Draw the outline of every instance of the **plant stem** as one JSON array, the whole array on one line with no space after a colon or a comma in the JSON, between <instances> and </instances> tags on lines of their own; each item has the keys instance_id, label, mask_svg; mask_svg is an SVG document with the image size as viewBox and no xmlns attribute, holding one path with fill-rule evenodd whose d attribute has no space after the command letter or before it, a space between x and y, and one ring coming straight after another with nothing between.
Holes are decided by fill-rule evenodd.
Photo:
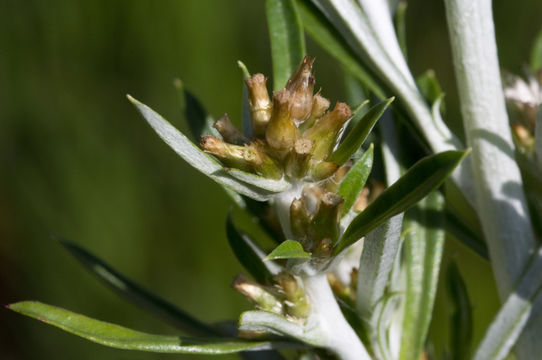
<instances>
[{"instance_id":1,"label":"plant stem","mask_svg":"<svg viewBox=\"0 0 542 360\"><path fill-rule=\"evenodd\" d=\"M454 64L467 140L468 144L472 149L472 163L474 175L477 209L488 244L494 274L502 301L510 294L531 257L535 244L535 240L527 208L520 171L514 156L514 148L504 101L497 54L491 5L491 0L445 0L446 12L452 48Z\"/></svg>"},{"instance_id":2,"label":"plant stem","mask_svg":"<svg viewBox=\"0 0 542 360\"><path fill-rule=\"evenodd\" d=\"M371 358L355 332L345 319L340 309L328 282L326 274L321 273L311 276L303 276L302 280L306 293L310 300L312 309L311 317L317 318L317 325L326 338L324 346L336 354L341 360L370 360Z\"/></svg>"}]
</instances>

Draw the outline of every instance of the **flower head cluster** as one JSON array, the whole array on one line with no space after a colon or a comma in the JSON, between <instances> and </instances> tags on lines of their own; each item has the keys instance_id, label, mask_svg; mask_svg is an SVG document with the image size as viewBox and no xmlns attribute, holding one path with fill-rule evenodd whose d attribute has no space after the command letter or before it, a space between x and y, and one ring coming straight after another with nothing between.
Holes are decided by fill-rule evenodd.
<instances>
[{"instance_id":1,"label":"flower head cluster","mask_svg":"<svg viewBox=\"0 0 542 360\"><path fill-rule=\"evenodd\" d=\"M291 181L301 179L307 181L317 181L328 178L338 169L339 165L328 160L334 148L343 125L351 118L352 112L346 103L337 103L333 109L329 112L330 102L318 93L314 95L314 86L315 80L312 74L313 60L306 56L297 70L289 80L285 88L274 92L271 100L266 85L266 78L261 74L255 74L246 80L248 91L253 134L243 134L233 126L227 115L218 120L214 125L223 139L208 134L202 138L200 144L203 150L217 157L226 166L242 170L272 179L280 179L284 177Z\"/></svg>"}]
</instances>

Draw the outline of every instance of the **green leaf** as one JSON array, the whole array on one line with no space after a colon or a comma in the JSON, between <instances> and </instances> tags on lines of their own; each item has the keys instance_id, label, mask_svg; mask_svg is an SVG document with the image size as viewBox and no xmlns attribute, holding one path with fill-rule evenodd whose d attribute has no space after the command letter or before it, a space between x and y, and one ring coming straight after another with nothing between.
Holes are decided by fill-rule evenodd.
<instances>
[{"instance_id":1,"label":"green leaf","mask_svg":"<svg viewBox=\"0 0 542 360\"><path fill-rule=\"evenodd\" d=\"M253 135L252 122L249 103L248 94L248 89L245 81L243 81L242 94L242 112L241 110L242 118L242 126L243 132L245 136L250 137ZM251 76L245 64L239 61L237 63L243 74L243 79L246 80Z\"/></svg>"},{"instance_id":2,"label":"green leaf","mask_svg":"<svg viewBox=\"0 0 542 360\"><path fill-rule=\"evenodd\" d=\"M428 102L428 103L434 105L438 100L438 109L444 113L445 109L444 104L441 100L444 95L440 83L439 83L435 73L433 69L429 69L426 71L415 80L421 93Z\"/></svg>"},{"instance_id":3,"label":"green leaf","mask_svg":"<svg viewBox=\"0 0 542 360\"><path fill-rule=\"evenodd\" d=\"M352 167L341 182L338 189L338 195L344 199L342 214L346 215L355 203L362 191L371 171L373 163L373 144L371 144L367 151L362 156Z\"/></svg>"},{"instance_id":4,"label":"green leaf","mask_svg":"<svg viewBox=\"0 0 542 360\"><path fill-rule=\"evenodd\" d=\"M356 124L344 140L332 154L328 160L337 164L341 165L348 161L354 153L358 150L365 140L367 136L389 105L395 98L392 97L372 107Z\"/></svg>"},{"instance_id":5,"label":"green leaf","mask_svg":"<svg viewBox=\"0 0 542 360\"><path fill-rule=\"evenodd\" d=\"M285 86L289 78L294 72L302 60L305 55L305 42L300 20L295 4L293 0L266 0L266 12L270 39L273 68L274 90L279 90Z\"/></svg>"},{"instance_id":6,"label":"green leaf","mask_svg":"<svg viewBox=\"0 0 542 360\"><path fill-rule=\"evenodd\" d=\"M72 243L62 239L58 239L65 249L72 255L88 270L96 276L120 296L141 307L159 316L173 326L191 335L197 335L218 336L221 334L217 330L208 325L163 299L151 293L118 272L106 263L80 247Z\"/></svg>"},{"instance_id":7,"label":"green leaf","mask_svg":"<svg viewBox=\"0 0 542 360\"><path fill-rule=\"evenodd\" d=\"M407 58L406 20L407 1L403 0L398 1L398 2L394 18L395 27L400 48L404 57Z\"/></svg>"},{"instance_id":8,"label":"green leaf","mask_svg":"<svg viewBox=\"0 0 542 360\"><path fill-rule=\"evenodd\" d=\"M460 360L470 358L473 335L473 330L472 311L470 301L468 295L466 286L456 263L452 261L449 265L447 273L449 295L451 299L452 306L451 321L450 349L451 355L451 360Z\"/></svg>"},{"instance_id":9,"label":"green leaf","mask_svg":"<svg viewBox=\"0 0 542 360\"><path fill-rule=\"evenodd\" d=\"M404 304L405 309L403 319L400 358L402 360L418 360L422 354L432 314L437 287L445 235L443 210L444 206L444 198L440 193L435 191L430 194L408 213L408 220L405 224L406 234L404 246L406 277L406 288Z\"/></svg>"},{"instance_id":10,"label":"green leaf","mask_svg":"<svg viewBox=\"0 0 542 360\"><path fill-rule=\"evenodd\" d=\"M367 235L364 243L359 266L359 273L364 275L358 277L357 287L356 306L360 315L366 320L370 320L373 314L376 304L383 299L389 280L389 276L395 261L399 247L403 218L403 214L399 214L391 218L378 227Z\"/></svg>"},{"instance_id":11,"label":"green leaf","mask_svg":"<svg viewBox=\"0 0 542 360\"><path fill-rule=\"evenodd\" d=\"M365 68L360 65L355 55L345 41L337 32L333 30L333 26L319 10L312 4L309 1L297 0L297 4L304 28L314 41L318 44L341 64L343 65L346 70L358 79L365 86L379 98L381 99L385 98L385 93Z\"/></svg>"},{"instance_id":12,"label":"green leaf","mask_svg":"<svg viewBox=\"0 0 542 360\"><path fill-rule=\"evenodd\" d=\"M184 88L183 82L179 79L175 79L174 85L178 93L181 111L184 118L188 125L194 141L199 141L202 136L210 134L220 136L212 126L214 122L212 118L207 113L203 106L194 95Z\"/></svg>"},{"instance_id":13,"label":"green leaf","mask_svg":"<svg viewBox=\"0 0 542 360\"><path fill-rule=\"evenodd\" d=\"M535 324L540 321L540 313L535 310L542 306L542 278L540 275L542 272L542 248L539 248L513 293L509 295L506 301L501 308L488 328L473 357L474 360L500 360L505 359L528 323L529 317L534 314L535 318L531 320L531 324Z\"/></svg>"},{"instance_id":14,"label":"green leaf","mask_svg":"<svg viewBox=\"0 0 542 360\"><path fill-rule=\"evenodd\" d=\"M275 347L296 347L294 343L272 343L268 341L250 342L237 339L195 339L172 336L150 334L130 329L117 325L97 320L57 307L33 301L25 301L9 305L8 308L22 314L39 320L73 334L99 344L120 349L163 353L223 354L235 353L243 351L251 351L268 350Z\"/></svg>"},{"instance_id":15,"label":"green leaf","mask_svg":"<svg viewBox=\"0 0 542 360\"><path fill-rule=\"evenodd\" d=\"M534 41L531 49L530 60L530 64L531 70L536 71L540 69L542 69L542 28L537 35Z\"/></svg>"},{"instance_id":16,"label":"green leaf","mask_svg":"<svg viewBox=\"0 0 542 360\"><path fill-rule=\"evenodd\" d=\"M201 150L186 137L168 122L150 108L128 95L128 99L134 104L141 114L149 124L166 143L179 155L192 166L218 183L235 191L259 201L267 201L273 194L266 190L260 189L233 178L227 174L221 164Z\"/></svg>"},{"instance_id":17,"label":"green leaf","mask_svg":"<svg viewBox=\"0 0 542 360\"><path fill-rule=\"evenodd\" d=\"M341 240L338 245L334 250L334 254L337 254L360 239L388 219L393 216L403 212L416 203L441 184L470 151L448 151L427 157L421 160L414 165L396 182L388 188L362 212L356 216L344 233Z\"/></svg>"},{"instance_id":18,"label":"green leaf","mask_svg":"<svg viewBox=\"0 0 542 360\"><path fill-rule=\"evenodd\" d=\"M234 225L231 210L226 221L226 232L229 244L235 255L238 260L243 266L253 277L258 283L269 283L273 275L279 273L281 269L279 266L271 262L264 262L265 254L252 240L248 235L240 232Z\"/></svg>"},{"instance_id":19,"label":"green leaf","mask_svg":"<svg viewBox=\"0 0 542 360\"><path fill-rule=\"evenodd\" d=\"M445 212L446 220L445 225L447 233L458 239L463 244L473 251L485 260L489 260L489 254L487 246L484 241L483 237L459 219L457 215L447 207ZM446 197L448 200L448 193L446 193Z\"/></svg>"},{"instance_id":20,"label":"green leaf","mask_svg":"<svg viewBox=\"0 0 542 360\"><path fill-rule=\"evenodd\" d=\"M294 240L286 240L275 248L264 260L291 259L289 258L305 259L309 260L312 254L305 252L301 244Z\"/></svg>"}]
</instances>

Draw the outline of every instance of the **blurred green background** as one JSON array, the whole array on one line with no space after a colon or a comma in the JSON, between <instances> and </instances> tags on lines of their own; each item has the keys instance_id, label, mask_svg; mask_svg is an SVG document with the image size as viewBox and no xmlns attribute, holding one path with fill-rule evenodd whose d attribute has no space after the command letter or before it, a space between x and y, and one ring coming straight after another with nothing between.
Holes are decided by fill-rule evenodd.
<instances>
[{"instance_id":1,"label":"blurred green background","mask_svg":"<svg viewBox=\"0 0 542 360\"><path fill-rule=\"evenodd\" d=\"M184 130L172 81L177 76L196 94L215 118L228 111L232 119L240 118L241 75L235 60L242 59L252 72L271 73L268 43L263 1L179 0L0 0L0 302L4 304L25 299L34 299L149 332L172 333L172 329L112 294L75 262L49 235L59 234L79 243L152 291L209 321L233 319L249 305L228 287L233 277L240 269L226 243L223 224L230 202L220 188L183 163L148 127L124 96L128 93L146 103ZM128 352L101 347L0 308L0 359L154 359L186 357ZM446 91L451 126L459 131L457 106L442 1L411 0L408 11L408 56L414 75L434 68ZM542 2L538 1L497 1L494 5L502 66L517 72L527 60L530 44L541 24ZM477 324L477 338L496 308L496 296L488 268L478 257L449 241L446 258L455 257L469 283ZM318 84L332 100L343 98L342 74L334 62L309 41L309 53L317 57L315 70ZM446 319L448 312L445 296L439 297L435 319Z\"/></svg>"}]
</instances>

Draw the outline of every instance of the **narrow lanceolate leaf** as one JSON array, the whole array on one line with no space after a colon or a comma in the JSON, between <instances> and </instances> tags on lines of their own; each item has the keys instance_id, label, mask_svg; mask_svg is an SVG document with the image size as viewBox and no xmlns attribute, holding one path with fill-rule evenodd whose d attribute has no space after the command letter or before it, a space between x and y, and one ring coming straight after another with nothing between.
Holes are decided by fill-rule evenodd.
<instances>
[{"instance_id":1,"label":"narrow lanceolate leaf","mask_svg":"<svg viewBox=\"0 0 542 360\"><path fill-rule=\"evenodd\" d=\"M416 207L408 214L411 215L405 225L406 235L404 246L406 277L405 307L403 320L400 356L400 360L418 360L422 353L430 322L435 298L445 236L443 211L444 199L440 193L432 192Z\"/></svg>"},{"instance_id":2,"label":"narrow lanceolate leaf","mask_svg":"<svg viewBox=\"0 0 542 360\"><path fill-rule=\"evenodd\" d=\"M242 127L244 135L251 137L253 134L252 123L249 103L248 96L248 89L245 81L243 81L242 96L242 109L241 113L242 115ZM243 74L243 80L247 80L251 76L245 64L239 61L237 63Z\"/></svg>"},{"instance_id":3,"label":"narrow lanceolate leaf","mask_svg":"<svg viewBox=\"0 0 542 360\"><path fill-rule=\"evenodd\" d=\"M396 182L388 188L362 212L356 216L344 233L341 240L333 252L337 254L352 244L357 241L391 217L403 212L423 198L430 192L438 187L464 158L470 152L468 151L448 151L427 157L421 160L414 165Z\"/></svg>"},{"instance_id":4,"label":"narrow lanceolate leaf","mask_svg":"<svg viewBox=\"0 0 542 360\"><path fill-rule=\"evenodd\" d=\"M202 136L211 134L216 136L218 134L216 130L212 127L213 123L213 119L209 116L203 106L195 96L187 90L185 88L180 79L175 79L174 85L178 93L181 111L184 118L188 125L194 141L198 141Z\"/></svg>"},{"instance_id":5,"label":"narrow lanceolate leaf","mask_svg":"<svg viewBox=\"0 0 542 360\"><path fill-rule=\"evenodd\" d=\"M150 108L128 95L128 98L137 108L145 119L163 140L179 155L192 166L218 183L235 191L259 201L264 201L269 199L273 194L266 190L260 189L233 178L227 174L221 164L201 150L186 137L168 122Z\"/></svg>"},{"instance_id":6,"label":"narrow lanceolate leaf","mask_svg":"<svg viewBox=\"0 0 542 360\"><path fill-rule=\"evenodd\" d=\"M302 60L305 55L305 42L299 16L297 12L296 5L293 0L266 0L266 11L271 47L273 68L274 90L278 90L284 87L291 74L293 74L298 65Z\"/></svg>"},{"instance_id":7,"label":"narrow lanceolate leaf","mask_svg":"<svg viewBox=\"0 0 542 360\"><path fill-rule=\"evenodd\" d=\"M394 17L394 23L397 35L398 42L402 53L406 60L407 56L407 52L406 29L406 20L407 0L399 0L397 6L396 11Z\"/></svg>"},{"instance_id":8,"label":"narrow lanceolate leaf","mask_svg":"<svg viewBox=\"0 0 542 360\"><path fill-rule=\"evenodd\" d=\"M274 249L264 260L293 259L291 258L300 259L305 259L310 260L311 254L304 251L302 245L298 242L294 240L286 240Z\"/></svg>"},{"instance_id":9,"label":"narrow lanceolate leaf","mask_svg":"<svg viewBox=\"0 0 542 360\"><path fill-rule=\"evenodd\" d=\"M332 30L333 26L325 17L314 5L307 1L297 0L296 3L298 7L302 22L304 28L314 41L316 42L340 63L351 74L356 78L373 93L381 99L385 97L384 92L366 69L360 66L355 55L343 38L339 36L337 32Z\"/></svg>"},{"instance_id":10,"label":"narrow lanceolate leaf","mask_svg":"<svg viewBox=\"0 0 542 360\"><path fill-rule=\"evenodd\" d=\"M471 350L473 331L472 314L472 310L465 283L455 262L451 262L448 268L448 287L452 305L450 345L451 360L456 360L469 359Z\"/></svg>"},{"instance_id":11,"label":"narrow lanceolate leaf","mask_svg":"<svg viewBox=\"0 0 542 360\"><path fill-rule=\"evenodd\" d=\"M227 219L226 226L226 232L229 244L237 259L256 281L260 283L268 283L271 279L273 274L280 272L280 267L272 262L268 261L264 263L265 254L252 240L248 235L240 232L234 225L231 212L230 212Z\"/></svg>"},{"instance_id":12,"label":"narrow lanceolate leaf","mask_svg":"<svg viewBox=\"0 0 542 360\"><path fill-rule=\"evenodd\" d=\"M157 315L169 324L190 335L199 335L216 336L221 334L217 330L206 324L174 305L156 295L151 293L132 281L92 254L76 245L60 238L59 242L87 269L96 276L120 296L137 305Z\"/></svg>"},{"instance_id":13,"label":"narrow lanceolate leaf","mask_svg":"<svg viewBox=\"0 0 542 360\"><path fill-rule=\"evenodd\" d=\"M232 177L259 188L272 192L280 192L288 190L292 186L289 182L283 179L278 180L270 179L240 170L236 169L228 169L227 171Z\"/></svg>"},{"instance_id":14,"label":"narrow lanceolate leaf","mask_svg":"<svg viewBox=\"0 0 542 360\"><path fill-rule=\"evenodd\" d=\"M533 313L533 309L539 309L542 304L542 278L540 275L542 272L542 247L535 255L514 292L509 296L488 328L481 342L478 346L473 359L476 360L504 360L518 339L527 324L528 319ZM534 337L526 340L539 341L539 334ZM540 312L533 315L537 318L530 321L539 320Z\"/></svg>"},{"instance_id":15,"label":"narrow lanceolate leaf","mask_svg":"<svg viewBox=\"0 0 542 360\"><path fill-rule=\"evenodd\" d=\"M399 214L389 219L366 236L360 261L359 274L363 274L363 276L358 276L356 303L358 311L364 319L370 320L374 309L378 301L382 300L399 247L403 218L403 214Z\"/></svg>"},{"instance_id":16,"label":"narrow lanceolate leaf","mask_svg":"<svg viewBox=\"0 0 542 360\"><path fill-rule=\"evenodd\" d=\"M274 347L293 347L292 343L274 344L268 341L250 342L237 339L195 339L172 336L150 334L130 329L117 325L97 320L57 307L33 301L26 301L9 305L8 308L19 313L39 320L73 334L102 345L120 349L164 353L224 354L248 351L268 350Z\"/></svg>"},{"instance_id":17,"label":"narrow lanceolate leaf","mask_svg":"<svg viewBox=\"0 0 542 360\"><path fill-rule=\"evenodd\" d=\"M535 132L535 152L538 164L539 170L542 171L542 106L541 104L538 108L536 117Z\"/></svg>"},{"instance_id":18,"label":"narrow lanceolate leaf","mask_svg":"<svg viewBox=\"0 0 542 360\"><path fill-rule=\"evenodd\" d=\"M542 68L542 29L541 29L536 37L531 50L530 61L530 65L532 70L535 71Z\"/></svg>"},{"instance_id":19,"label":"narrow lanceolate leaf","mask_svg":"<svg viewBox=\"0 0 542 360\"><path fill-rule=\"evenodd\" d=\"M355 203L362 191L364 187L372 168L373 160L373 145L372 143L368 150L357 161L348 172L339 185L338 193L344 200L342 214L346 215Z\"/></svg>"},{"instance_id":20,"label":"narrow lanceolate leaf","mask_svg":"<svg viewBox=\"0 0 542 360\"><path fill-rule=\"evenodd\" d=\"M328 160L337 164L342 165L358 150L365 140L367 136L383 113L394 99L393 97L392 97L376 105L369 110L353 128L344 140L332 154Z\"/></svg>"},{"instance_id":21,"label":"narrow lanceolate leaf","mask_svg":"<svg viewBox=\"0 0 542 360\"><path fill-rule=\"evenodd\" d=\"M434 104L438 100L442 98L444 94L433 69L429 69L417 78L416 82L421 93L425 98L429 104ZM440 107L444 107L441 104Z\"/></svg>"}]
</instances>

